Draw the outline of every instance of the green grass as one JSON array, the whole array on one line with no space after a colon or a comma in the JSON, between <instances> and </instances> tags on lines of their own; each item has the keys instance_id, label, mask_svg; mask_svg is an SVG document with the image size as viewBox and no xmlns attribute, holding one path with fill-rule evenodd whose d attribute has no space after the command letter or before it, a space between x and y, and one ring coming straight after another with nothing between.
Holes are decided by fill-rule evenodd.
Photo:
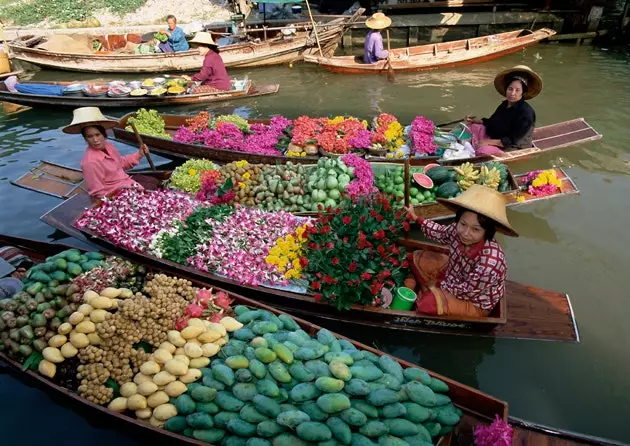
<instances>
[{"instance_id":1,"label":"green grass","mask_svg":"<svg viewBox=\"0 0 630 446\"><path fill-rule=\"evenodd\" d=\"M119 14L124 14L135 10L144 4L145 0L31 0L20 3L14 3L14 0L0 0L0 17L4 17L17 25L24 25L38 23L47 19L57 22L67 22L73 20L85 20L91 17L94 10L102 8L108 8L113 12Z\"/></svg>"}]
</instances>

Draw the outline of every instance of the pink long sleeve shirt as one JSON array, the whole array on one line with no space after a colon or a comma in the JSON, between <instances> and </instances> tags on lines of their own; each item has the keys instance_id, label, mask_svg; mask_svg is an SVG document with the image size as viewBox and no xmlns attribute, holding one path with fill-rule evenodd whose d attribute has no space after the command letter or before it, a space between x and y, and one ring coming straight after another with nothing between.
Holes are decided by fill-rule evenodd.
<instances>
[{"instance_id":1,"label":"pink long sleeve shirt","mask_svg":"<svg viewBox=\"0 0 630 446\"><path fill-rule=\"evenodd\" d=\"M141 153L137 152L123 157L110 142L105 142L105 151L99 150L88 147L82 160L80 165L84 175L86 185L90 196L96 198L101 198L113 192L122 187L142 187L131 178L125 171L137 165L140 161Z\"/></svg>"}]
</instances>

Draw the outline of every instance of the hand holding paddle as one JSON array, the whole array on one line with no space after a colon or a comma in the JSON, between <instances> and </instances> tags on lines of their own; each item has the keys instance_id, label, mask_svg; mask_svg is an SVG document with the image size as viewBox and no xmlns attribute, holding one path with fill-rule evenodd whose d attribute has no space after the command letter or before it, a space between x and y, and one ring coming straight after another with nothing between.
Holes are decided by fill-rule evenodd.
<instances>
[{"instance_id":1,"label":"hand holding paddle","mask_svg":"<svg viewBox=\"0 0 630 446\"><path fill-rule=\"evenodd\" d=\"M139 149L145 156L150 166L153 171L157 171L152 160L149 153L148 147L144 144L140 135L134 123L130 123L132 128L133 129L138 142L140 145L140 149Z\"/></svg>"}]
</instances>

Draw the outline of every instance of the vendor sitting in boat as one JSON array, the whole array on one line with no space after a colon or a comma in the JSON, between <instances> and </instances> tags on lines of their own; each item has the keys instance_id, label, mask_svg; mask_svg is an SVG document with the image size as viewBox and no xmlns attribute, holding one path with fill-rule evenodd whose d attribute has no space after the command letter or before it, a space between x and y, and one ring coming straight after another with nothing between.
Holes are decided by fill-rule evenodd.
<instances>
[{"instance_id":1,"label":"vendor sitting in boat","mask_svg":"<svg viewBox=\"0 0 630 446\"><path fill-rule=\"evenodd\" d=\"M200 72L192 76L192 81L200 83L201 87L194 88L193 93L210 92L213 90L220 91L231 90L231 85L226 68L220 55L219 50L210 33L204 32L198 32L190 42L200 45L198 47L200 54L205 56L202 67Z\"/></svg>"},{"instance_id":2,"label":"vendor sitting in boat","mask_svg":"<svg viewBox=\"0 0 630 446\"><path fill-rule=\"evenodd\" d=\"M440 316L486 317L504 296L507 267L503 250L494 238L495 232L499 231L510 236L519 237L508 222L505 210L505 199L500 193L486 186L473 185L458 197L450 199L437 199L443 204L456 212L455 222L447 226L417 217L412 206L408 208L408 216L418 223L425 236L447 246L449 250L449 255L423 250L414 251L412 270L421 287L421 291L418 295L417 308L419 313Z\"/></svg>"},{"instance_id":3,"label":"vendor sitting in boat","mask_svg":"<svg viewBox=\"0 0 630 446\"><path fill-rule=\"evenodd\" d=\"M168 15L167 18L168 30L161 31L162 34L165 34L169 37L165 43L160 45L160 49L164 52L181 52L189 50L189 45L186 40L184 31L179 27L177 25L177 18L173 15Z\"/></svg>"},{"instance_id":4,"label":"vendor sitting in boat","mask_svg":"<svg viewBox=\"0 0 630 446\"><path fill-rule=\"evenodd\" d=\"M389 55L388 51L383 49L383 39L380 31L390 26L393 21L382 13L379 12L374 14L365 21L366 26L371 29L367 34L364 46L364 53L363 62L367 64L372 64L382 60L387 59Z\"/></svg>"},{"instance_id":5,"label":"vendor sitting in boat","mask_svg":"<svg viewBox=\"0 0 630 446\"><path fill-rule=\"evenodd\" d=\"M536 118L534 110L525 100L535 98L542 90L542 80L539 75L526 66L520 65L507 70L503 71L496 76L494 82L495 89L506 98L498 107L491 117L478 120L468 116L465 119L470 126L473 137L472 141L477 155L485 155L502 156L508 151L532 147L533 134Z\"/></svg>"},{"instance_id":6,"label":"vendor sitting in boat","mask_svg":"<svg viewBox=\"0 0 630 446\"><path fill-rule=\"evenodd\" d=\"M146 145L142 144L137 152L123 157L111 143L106 140L106 129L111 128L117 125L117 121L107 119L97 107L83 107L74 110L71 124L63 128L63 133L74 134L82 134L88 146L81 162L81 167L89 195L95 199L100 199L121 188L132 187L143 189L143 186L134 181L125 171L137 165L143 155L148 154L148 149Z\"/></svg>"}]
</instances>

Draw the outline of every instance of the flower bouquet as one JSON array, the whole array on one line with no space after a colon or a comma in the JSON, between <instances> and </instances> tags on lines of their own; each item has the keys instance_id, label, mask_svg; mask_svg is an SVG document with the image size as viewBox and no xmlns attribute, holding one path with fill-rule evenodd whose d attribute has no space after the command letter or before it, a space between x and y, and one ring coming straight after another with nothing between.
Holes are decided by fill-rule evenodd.
<instances>
[{"instance_id":1,"label":"flower bouquet","mask_svg":"<svg viewBox=\"0 0 630 446\"><path fill-rule=\"evenodd\" d=\"M548 170L537 170L528 173L523 181L524 186L529 194L536 196L545 196L554 194L559 191L561 191L562 183L557 177L555 170L552 169Z\"/></svg>"},{"instance_id":2,"label":"flower bouquet","mask_svg":"<svg viewBox=\"0 0 630 446\"><path fill-rule=\"evenodd\" d=\"M417 116L412 122L407 136L409 140L409 145L414 155L418 157L436 154L438 147L434 140L435 130L435 126L433 121L429 120L422 116Z\"/></svg>"},{"instance_id":3,"label":"flower bouquet","mask_svg":"<svg viewBox=\"0 0 630 446\"><path fill-rule=\"evenodd\" d=\"M373 132L371 136L371 144L369 150L371 154L379 156L388 155L388 157L399 158L403 158L403 152L399 150L405 143L403 132L403 127L394 115L382 113L373 120Z\"/></svg>"},{"instance_id":4,"label":"flower bouquet","mask_svg":"<svg viewBox=\"0 0 630 446\"><path fill-rule=\"evenodd\" d=\"M408 266L407 253L403 247L398 246L397 241L408 226L404 211L395 209L389 198L379 193L354 199L346 198L336 210L329 207L327 215L319 214L318 219L306 232L307 243L304 256L303 274L308 281L317 301L329 302L339 309L348 309L352 305L380 305L381 290L384 286L390 288L401 285L408 274Z\"/></svg>"}]
</instances>

